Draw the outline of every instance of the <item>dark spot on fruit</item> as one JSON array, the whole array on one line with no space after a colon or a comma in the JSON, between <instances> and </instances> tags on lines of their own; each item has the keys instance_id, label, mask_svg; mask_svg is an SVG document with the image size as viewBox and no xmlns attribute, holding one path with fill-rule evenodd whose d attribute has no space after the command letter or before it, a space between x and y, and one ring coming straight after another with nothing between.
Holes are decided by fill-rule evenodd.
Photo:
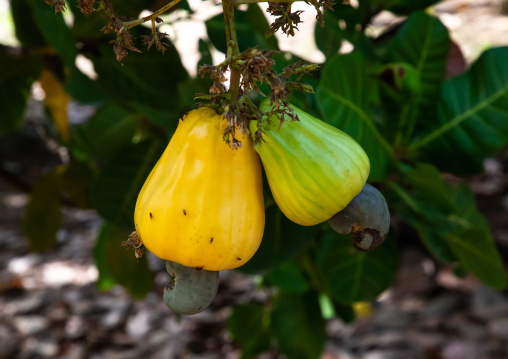
<instances>
[{"instance_id":1,"label":"dark spot on fruit","mask_svg":"<svg viewBox=\"0 0 508 359\"><path fill-rule=\"evenodd\" d=\"M210 239L210 244L213 243L214 238L212 236Z\"/></svg>"},{"instance_id":2,"label":"dark spot on fruit","mask_svg":"<svg viewBox=\"0 0 508 359\"><path fill-rule=\"evenodd\" d=\"M185 209L183 209L183 213L186 217L187 214Z\"/></svg>"},{"instance_id":3,"label":"dark spot on fruit","mask_svg":"<svg viewBox=\"0 0 508 359\"><path fill-rule=\"evenodd\" d=\"M150 219L153 219L153 216L151 212L149 213Z\"/></svg>"},{"instance_id":4,"label":"dark spot on fruit","mask_svg":"<svg viewBox=\"0 0 508 359\"><path fill-rule=\"evenodd\" d=\"M196 270L200 271L203 270L204 266L200 266L202 267L195 267L195 271Z\"/></svg>"},{"instance_id":5,"label":"dark spot on fruit","mask_svg":"<svg viewBox=\"0 0 508 359\"><path fill-rule=\"evenodd\" d=\"M242 259L240 257L236 257L238 258L236 259L240 261Z\"/></svg>"}]
</instances>

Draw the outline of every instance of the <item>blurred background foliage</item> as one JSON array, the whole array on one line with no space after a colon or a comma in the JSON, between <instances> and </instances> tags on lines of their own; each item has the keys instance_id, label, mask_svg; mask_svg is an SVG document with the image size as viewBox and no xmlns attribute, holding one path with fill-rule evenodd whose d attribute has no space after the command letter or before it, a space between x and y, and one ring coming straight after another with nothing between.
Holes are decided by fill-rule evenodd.
<instances>
[{"instance_id":1,"label":"blurred background foliage","mask_svg":"<svg viewBox=\"0 0 508 359\"><path fill-rule=\"evenodd\" d=\"M234 339L242 345L244 358L269 350L274 345L291 358L318 358L324 346L326 320L336 315L346 322L353 320L355 303L372 300L389 287L397 272L399 231L401 226L412 227L435 260L454 268L457 275L473 274L484 283L495 288L507 287L506 271L486 221L478 209L464 177L482 172L484 159L502 149L508 141L508 46L488 49L468 67L445 25L428 10L435 0L365 0L353 6L339 3L325 17L325 27L315 27L315 43L326 59L317 74L303 80L315 87L316 95L294 95L290 102L348 133L360 143L370 157L372 169L369 181L384 193L395 220L388 240L373 252L357 252L348 237L333 233L327 224L303 228L286 219L274 203L265 180L266 225L263 243L254 258L239 270L247 274L261 275L261 286L276 288L268 302L240 304L233 308L228 325ZM32 193L23 220L24 233L33 251L43 251L55 245L64 206L95 209L104 220L93 255L99 271L98 288L105 291L116 283L125 287L134 297L141 298L152 289L152 275L145 259L138 260L120 244L133 229L133 214L137 193L171 137L179 118L194 107L193 94L207 91L208 81L188 73L176 48L171 45L164 55L152 49L130 54L120 63L116 59L111 46L112 35L99 32L107 21L96 14L86 18L77 9L77 0L68 0L66 15L58 14L42 0L11 0L11 14L19 47L0 43L0 148L2 177ZM253 46L279 50L278 38L263 36L269 25L260 7L255 3L237 11L236 18L241 51ZM205 22L207 36L199 40L200 64L213 62L212 51L226 51L223 15L211 15ZM110 0L124 16L138 17L143 10L154 10L165 4L158 0ZM45 119L35 124L27 113L27 102L34 86L44 91ZM374 36L367 28L374 17L384 10L402 17L395 25ZM28 151L36 162L39 155L50 153L38 173L21 173L15 166ZM294 54L282 53L276 57L279 69L299 59ZM184 0L178 10L183 18L194 13ZM131 29L136 38L151 32L145 26ZM80 115L71 121L71 108L77 108ZM348 42L352 51L338 51ZM93 71L78 65L84 61Z\"/></svg>"}]
</instances>

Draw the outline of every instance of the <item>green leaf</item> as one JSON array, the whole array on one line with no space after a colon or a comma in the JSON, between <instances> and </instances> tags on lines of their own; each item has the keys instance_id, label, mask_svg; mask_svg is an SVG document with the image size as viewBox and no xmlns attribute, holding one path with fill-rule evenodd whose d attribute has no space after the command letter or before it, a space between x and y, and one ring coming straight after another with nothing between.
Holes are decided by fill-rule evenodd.
<instances>
[{"instance_id":1,"label":"green leaf","mask_svg":"<svg viewBox=\"0 0 508 359\"><path fill-rule=\"evenodd\" d=\"M109 0L112 4L114 9L118 9L118 15L122 16L131 17L138 17L141 11L149 8L155 3L157 3L157 0ZM161 6L165 5L165 1Z\"/></svg>"},{"instance_id":2,"label":"green leaf","mask_svg":"<svg viewBox=\"0 0 508 359\"><path fill-rule=\"evenodd\" d=\"M506 287L507 281L507 276L484 217L477 210L474 197L469 189L465 186L453 187L444 182L441 175L433 166L426 164L419 164L414 168L404 174L412 188L411 193L394 183L390 183L387 198L403 219L414 226L429 249L439 260L448 262L458 259L461 266L470 271L486 284L498 288Z\"/></svg>"},{"instance_id":3,"label":"green leaf","mask_svg":"<svg viewBox=\"0 0 508 359\"><path fill-rule=\"evenodd\" d=\"M74 126L71 133L71 142L73 153L81 152L92 158L109 159L114 155L123 147L131 143L136 130L138 121L141 117L113 103L108 103L107 105L100 107L94 115L85 124Z\"/></svg>"},{"instance_id":4,"label":"green leaf","mask_svg":"<svg viewBox=\"0 0 508 359\"><path fill-rule=\"evenodd\" d=\"M100 290L107 290L116 283L121 285L126 288L133 297L138 298L142 298L151 290L153 282L153 277L147 263L146 256L136 259L133 250L127 247L121 245L123 241L127 240L129 233L109 223L105 223L102 227L97 240L94 250L94 257L99 273L97 285Z\"/></svg>"},{"instance_id":5,"label":"green leaf","mask_svg":"<svg viewBox=\"0 0 508 359\"><path fill-rule=\"evenodd\" d=\"M312 291L304 294L292 294L281 292L275 301L271 319L271 327L281 350L288 358L297 359L308 359L319 358L325 346L326 338L325 321L322 316L317 293Z\"/></svg>"},{"instance_id":6,"label":"green leaf","mask_svg":"<svg viewBox=\"0 0 508 359\"><path fill-rule=\"evenodd\" d=\"M62 221L61 198L61 181L58 168L55 168L45 173L35 184L26 207L23 220L23 230L28 240L31 250L40 252L51 248L57 241L56 235L61 226Z\"/></svg>"},{"instance_id":7,"label":"green leaf","mask_svg":"<svg viewBox=\"0 0 508 359\"><path fill-rule=\"evenodd\" d=\"M202 39L199 39L198 46L198 50L201 55L200 59L198 62L198 67L207 64L213 64L213 60L210 48L208 42Z\"/></svg>"},{"instance_id":8,"label":"green leaf","mask_svg":"<svg viewBox=\"0 0 508 359\"><path fill-rule=\"evenodd\" d=\"M0 107L2 110L2 115L0 121L0 135L7 133L14 129L21 122L25 107L32 83L38 78L41 70L41 59L37 57L28 56L17 53L13 48L11 52L7 47L0 47L0 62L3 66L0 66Z\"/></svg>"},{"instance_id":9,"label":"green leaf","mask_svg":"<svg viewBox=\"0 0 508 359\"><path fill-rule=\"evenodd\" d=\"M43 37L34 20L34 11L32 7L31 0L18 0L10 2L11 11L16 37L23 46L25 48L35 48L46 47L47 43Z\"/></svg>"},{"instance_id":10,"label":"green leaf","mask_svg":"<svg viewBox=\"0 0 508 359\"><path fill-rule=\"evenodd\" d=\"M339 24L338 19L333 16L326 16L326 26L322 27L316 22L315 29L315 41L318 48L324 54L327 59L337 54L341 46L344 37L341 33L341 29L339 28Z\"/></svg>"},{"instance_id":11,"label":"green leaf","mask_svg":"<svg viewBox=\"0 0 508 359\"><path fill-rule=\"evenodd\" d=\"M92 61L99 78L97 82L101 92L118 103L134 107L139 105L158 110L176 112L181 108L177 90L178 83L188 78L188 74L182 64L178 53L173 45L168 48L164 55L152 48L151 51L144 50L143 54L131 53L120 62L117 61L110 44L99 46L97 54L87 54Z\"/></svg>"},{"instance_id":12,"label":"green leaf","mask_svg":"<svg viewBox=\"0 0 508 359\"><path fill-rule=\"evenodd\" d=\"M508 281L508 277L499 254L497 250L485 218L478 211L475 202L474 197L469 189L465 186L459 186L451 190L451 195L459 210L459 216L449 216L450 221L458 221L463 228L455 233L447 234L446 239L452 251L465 269L470 271L478 277L483 283L496 288L506 288Z\"/></svg>"},{"instance_id":13,"label":"green leaf","mask_svg":"<svg viewBox=\"0 0 508 359\"><path fill-rule=\"evenodd\" d=\"M389 10L399 15L406 15L418 10L422 10L440 1L441 0L397 0L393 6L389 7Z\"/></svg>"},{"instance_id":14,"label":"green leaf","mask_svg":"<svg viewBox=\"0 0 508 359\"><path fill-rule=\"evenodd\" d=\"M249 274L253 274L262 273L274 268L285 261L291 258L304 248L314 237L318 230L317 226L306 227L300 226L291 221L284 216L277 206L274 205L266 209L266 217L265 228L262 243L254 256L246 264L239 268L240 271Z\"/></svg>"},{"instance_id":15,"label":"green leaf","mask_svg":"<svg viewBox=\"0 0 508 359\"><path fill-rule=\"evenodd\" d=\"M164 148L161 142L157 141L151 141L127 146L122 149L118 155L109 162L95 180L92 190L92 201L99 214L113 224L117 225L124 228L134 228L134 210L138 194L150 172L156 163L162 153Z\"/></svg>"},{"instance_id":16,"label":"green leaf","mask_svg":"<svg viewBox=\"0 0 508 359\"><path fill-rule=\"evenodd\" d=\"M35 22L39 30L47 43L54 47L64 62L68 66L74 66L75 58L77 54L76 41L71 31L67 26L61 13L55 14L54 9L41 0L30 0L32 6Z\"/></svg>"},{"instance_id":17,"label":"green leaf","mask_svg":"<svg viewBox=\"0 0 508 359\"><path fill-rule=\"evenodd\" d=\"M427 158L442 170L460 174L469 174L481 171L483 159L500 149L508 143L508 68L505 63L508 56L508 47L489 49L473 64L468 72L449 80L443 85L438 106L438 116L434 121L430 122L428 131L424 134L409 147L410 155L414 157Z\"/></svg>"},{"instance_id":18,"label":"green leaf","mask_svg":"<svg viewBox=\"0 0 508 359\"><path fill-rule=\"evenodd\" d=\"M388 165L393 155L391 146L381 134L374 123L370 109L373 92L373 85L371 80L367 75L368 63L358 51L345 55L336 55L325 65L317 92L318 105L325 121L337 127L351 136L363 147L369 157L371 165L370 180L380 180L386 176Z\"/></svg>"},{"instance_id":19,"label":"green leaf","mask_svg":"<svg viewBox=\"0 0 508 359\"><path fill-rule=\"evenodd\" d=\"M382 245L373 251L365 252L356 250L351 243L350 235L342 235L334 233L327 234L321 243L317 258L317 265L332 298L343 304L352 304L358 301L373 300L392 283L396 273L398 264L398 259L396 242L392 231Z\"/></svg>"},{"instance_id":20,"label":"green leaf","mask_svg":"<svg viewBox=\"0 0 508 359\"><path fill-rule=\"evenodd\" d=\"M83 104L98 105L104 102L104 95L100 92L96 82L80 71L76 66L72 66L68 71L65 80L64 86L67 93L75 100Z\"/></svg>"},{"instance_id":21,"label":"green leaf","mask_svg":"<svg viewBox=\"0 0 508 359\"><path fill-rule=\"evenodd\" d=\"M263 49L266 48L277 50L277 40L273 37L267 39L264 35L269 26L265 18L257 4L249 5L248 11L235 11L235 25L239 42L240 51L244 51L250 48L258 46ZM224 15L221 13L205 22L209 39L217 50L227 54L226 34L224 24Z\"/></svg>"},{"instance_id":22,"label":"green leaf","mask_svg":"<svg viewBox=\"0 0 508 359\"><path fill-rule=\"evenodd\" d=\"M309 284L296 262L292 261L287 261L285 262L268 273L265 278L269 284L278 287L278 289L287 292L297 293L301 293L306 292L309 288Z\"/></svg>"},{"instance_id":23,"label":"green leaf","mask_svg":"<svg viewBox=\"0 0 508 359\"><path fill-rule=\"evenodd\" d=\"M89 163L85 162L80 162L72 159L64 168L61 175L62 183L62 190L65 198L73 204L82 208L90 208L91 206L90 200L91 188L95 174Z\"/></svg>"},{"instance_id":24,"label":"green leaf","mask_svg":"<svg viewBox=\"0 0 508 359\"><path fill-rule=\"evenodd\" d=\"M401 63L396 70L404 73L411 91L406 88L393 89L394 83L389 83L382 87L382 101L391 124L395 127L393 131L395 147L400 147L408 145L414 132L419 133L421 126L427 126L434 116L432 116L436 101L439 95L439 91L444 80L450 43L447 28L437 19L422 12L418 12L411 15L398 32L388 48L387 55L384 62L388 64L393 63Z\"/></svg>"},{"instance_id":25,"label":"green leaf","mask_svg":"<svg viewBox=\"0 0 508 359\"><path fill-rule=\"evenodd\" d=\"M242 352L241 358L251 358L256 355L264 352L270 350L271 335L269 325L270 319L267 312L262 304L256 303L235 305L227 322L228 329L232 336L233 340L241 344Z\"/></svg>"},{"instance_id":26,"label":"green leaf","mask_svg":"<svg viewBox=\"0 0 508 359\"><path fill-rule=\"evenodd\" d=\"M335 315L341 319L345 324L353 322L355 318L355 314L354 310L351 305L346 305L341 303L337 301L334 301L334 309Z\"/></svg>"}]
</instances>

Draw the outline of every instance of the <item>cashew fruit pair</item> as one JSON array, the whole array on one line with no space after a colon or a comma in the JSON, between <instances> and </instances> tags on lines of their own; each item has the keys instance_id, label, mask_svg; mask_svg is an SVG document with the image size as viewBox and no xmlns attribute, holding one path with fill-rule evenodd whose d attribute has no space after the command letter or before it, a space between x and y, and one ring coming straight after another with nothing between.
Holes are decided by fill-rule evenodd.
<instances>
[{"instance_id":1,"label":"cashew fruit pair","mask_svg":"<svg viewBox=\"0 0 508 359\"><path fill-rule=\"evenodd\" d=\"M223 134L227 124L225 119L210 108L200 108L190 112L180 120L178 127L165 151L151 172L139 194L135 210L135 228L146 248L159 257L166 260L168 272L173 279L164 292L165 303L171 308L184 314L200 313L212 300L218 285L218 275L212 272L239 267L248 261L258 249L263 235L265 218L261 171L262 161L274 199L284 214L291 220L299 224L309 226L327 221L346 207L365 185L370 169L369 161L363 149L350 137L341 131L292 106L299 119L295 121L286 120L282 127L277 116L265 117L263 125L263 141L253 144L259 122L252 120L249 127L251 135L235 133L242 146L233 150L224 142ZM259 109L268 113L274 108L265 100ZM191 301L192 293L197 294Z\"/></svg>"}]
</instances>

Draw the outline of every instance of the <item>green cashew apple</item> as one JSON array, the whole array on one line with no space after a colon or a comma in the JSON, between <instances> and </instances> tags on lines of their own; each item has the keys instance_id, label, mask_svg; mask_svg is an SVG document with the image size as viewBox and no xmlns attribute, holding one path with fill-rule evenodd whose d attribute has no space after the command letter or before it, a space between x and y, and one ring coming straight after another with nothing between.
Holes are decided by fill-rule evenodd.
<instances>
[{"instance_id":1,"label":"green cashew apple","mask_svg":"<svg viewBox=\"0 0 508 359\"><path fill-rule=\"evenodd\" d=\"M258 128L258 121L251 121L249 127L252 137L256 138L256 131L262 131L263 139L255 144L255 150L259 153L274 199L281 210L289 219L300 225L309 226L324 222L347 206L352 199L362 190L370 171L370 162L365 152L359 144L348 135L336 128L308 114L295 106L290 105L299 120L292 121L287 114L282 127L276 114L263 121L262 128ZM265 99L260 106L260 110L266 113L274 110L269 99Z\"/></svg>"},{"instance_id":2,"label":"green cashew apple","mask_svg":"<svg viewBox=\"0 0 508 359\"><path fill-rule=\"evenodd\" d=\"M216 294L218 289L219 277L218 271L209 271L192 267L188 267L171 261L166 261L166 269L172 278L173 278L169 285L164 288L163 299L167 307L180 314L187 315L191 315L199 313L209 306Z\"/></svg>"}]
</instances>

